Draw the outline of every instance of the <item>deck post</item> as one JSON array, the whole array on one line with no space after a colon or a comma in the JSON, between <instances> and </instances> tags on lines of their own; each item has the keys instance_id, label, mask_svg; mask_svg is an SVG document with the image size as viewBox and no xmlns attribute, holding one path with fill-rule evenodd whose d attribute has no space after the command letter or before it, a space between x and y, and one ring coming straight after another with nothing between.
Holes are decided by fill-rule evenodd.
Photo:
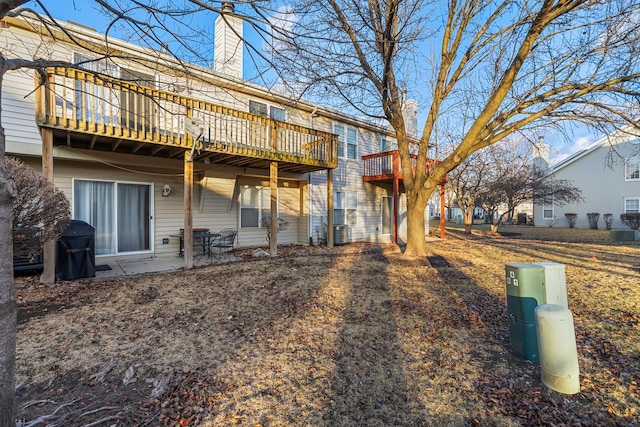
<instances>
[{"instance_id":1,"label":"deck post","mask_svg":"<svg viewBox=\"0 0 640 427\"><path fill-rule=\"evenodd\" d=\"M392 159L393 165L393 216L392 239L392 243L398 245L398 226L399 186L399 181L402 176L402 172L400 164L399 152L395 151Z\"/></svg>"},{"instance_id":2,"label":"deck post","mask_svg":"<svg viewBox=\"0 0 640 427\"><path fill-rule=\"evenodd\" d=\"M445 201L444 203L445 197L445 185L441 183L440 188L440 237L441 239L445 239Z\"/></svg>"},{"instance_id":3,"label":"deck post","mask_svg":"<svg viewBox=\"0 0 640 427\"><path fill-rule=\"evenodd\" d=\"M189 269L193 267L193 211L192 207L193 201L193 181L194 177L193 172L193 161L190 161L189 156L189 152L185 150L184 157L184 232L183 236L184 244L183 249L185 268Z\"/></svg>"},{"instance_id":4,"label":"deck post","mask_svg":"<svg viewBox=\"0 0 640 427\"><path fill-rule=\"evenodd\" d=\"M392 243L398 245L398 222L399 188L399 178L396 176L394 176L393 181L393 216L392 239Z\"/></svg>"},{"instance_id":5,"label":"deck post","mask_svg":"<svg viewBox=\"0 0 640 427\"><path fill-rule=\"evenodd\" d=\"M333 169L328 169L327 172L327 229L326 233L327 245L328 248L332 248L334 245L334 239L333 228L334 219L333 215L334 213L333 184Z\"/></svg>"},{"instance_id":6,"label":"deck post","mask_svg":"<svg viewBox=\"0 0 640 427\"><path fill-rule=\"evenodd\" d=\"M53 184L54 179L53 162L53 133L52 129L40 128L42 143L42 175L47 181ZM50 285L55 283L55 240L52 239L47 241L43 245L43 254L44 260L43 267L43 271L40 277L40 283Z\"/></svg>"},{"instance_id":7,"label":"deck post","mask_svg":"<svg viewBox=\"0 0 640 427\"><path fill-rule=\"evenodd\" d=\"M269 251L272 256L277 256L277 240L278 220L277 213L278 213L277 200L278 167L278 162L271 162L270 165L270 227Z\"/></svg>"}]
</instances>

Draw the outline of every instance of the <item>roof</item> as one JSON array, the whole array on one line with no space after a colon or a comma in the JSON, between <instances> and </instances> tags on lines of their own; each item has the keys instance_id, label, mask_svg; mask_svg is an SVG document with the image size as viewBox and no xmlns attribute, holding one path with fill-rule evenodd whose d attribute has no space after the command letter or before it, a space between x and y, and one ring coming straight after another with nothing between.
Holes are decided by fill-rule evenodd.
<instances>
[{"instance_id":1,"label":"roof","mask_svg":"<svg viewBox=\"0 0 640 427\"><path fill-rule=\"evenodd\" d=\"M549 174L554 173L570 165L593 152L604 146L609 145L611 146L636 139L640 139L640 135L638 135L638 131L634 129L631 125L628 125L602 137L588 146L576 152L549 168Z\"/></svg>"}]
</instances>

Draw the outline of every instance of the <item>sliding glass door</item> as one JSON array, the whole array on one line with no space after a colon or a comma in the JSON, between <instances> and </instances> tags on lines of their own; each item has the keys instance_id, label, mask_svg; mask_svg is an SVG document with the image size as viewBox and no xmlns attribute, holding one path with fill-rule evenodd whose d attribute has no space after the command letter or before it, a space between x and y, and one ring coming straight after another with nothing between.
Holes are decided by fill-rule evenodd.
<instances>
[{"instance_id":1,"label":"sliding glass door","mask_svg":"<svg viewBox=\"0 0 640 427\"><path fill-rule=\"evenodd\" d=\"M151 250L151 184L125 183L106 181L93 181L76 179L74 183L74 218L87 222L95 228L96 255L106 255L135 252L142 252Z\"/></svg>"}]
</instances>

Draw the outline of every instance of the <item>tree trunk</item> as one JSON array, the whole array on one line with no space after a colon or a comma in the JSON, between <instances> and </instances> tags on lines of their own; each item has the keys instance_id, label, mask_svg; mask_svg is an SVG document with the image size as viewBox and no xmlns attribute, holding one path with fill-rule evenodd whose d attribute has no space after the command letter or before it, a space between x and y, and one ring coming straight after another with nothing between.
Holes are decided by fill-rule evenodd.
<instances>
[{"instance_id":1,"label":"tree trunk","mask_svg":"<svg viewBox=\"0 0 640 427\"><path fill-rule=\"evenodd\" d=\"M0 427L15 427L15 363L17 320L17 314L15 292L13 280L12 210L12 200L15 195L15 187L5 173L4 159L5 151L5 137L4 130L0 125L0 251L3 255L0 259ZM0 91L2 86L0 81Z\"/></svg>"},{"instance_id":2,"label":"tree trunk","mask_svg":"<svg viewBox=\"0 0 640 427\"><path fill-rule=\"evenodd\" d=\"M463 217L464 227L466 235L467 234L471 234L471 232L473 224L473 213L474 209L471 209L470 212L466 211L464 212Z\"/></svg>"},{"instance_id":3,"label":"tree trunk","mask_svg":"<svg viewBox=\"0 0 640 427\"><path fill-rule=\"evenodd\" d=\"M414 198L411 197L409 192L407 192L407 244L404 255L407 256L411 256L422 257L427 255L425 234L424 217L424 212L428 198L418 196Z\"/></svg>"}]
</instances>

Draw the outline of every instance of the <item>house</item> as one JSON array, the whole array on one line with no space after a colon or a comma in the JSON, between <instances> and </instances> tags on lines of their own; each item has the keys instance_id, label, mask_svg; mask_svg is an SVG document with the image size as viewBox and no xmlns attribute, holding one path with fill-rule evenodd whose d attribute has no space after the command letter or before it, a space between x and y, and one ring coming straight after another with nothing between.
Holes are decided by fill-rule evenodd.
<instances>
[{"instance_id":1,"label":"house","mask_svg":"<svg viewBox=\"0 0 640 427\"><path fill-rule=\"evenodd\" d=\"M583 202L564 206L559 206L553 203L534 203L534 222L537 227L558 226L568 226L565 214L576 213L576 227L589 228L588 213L599 213L598 228L605 229L604 214L612 214L612 228L628 228L620 221L620 213L640 212L640 138L636 136L631 128L626 128L603 137L555 165L549 167L549 147L543 144L537 147L534 165L546 171L548 175L560 179L569 181L582 191Z\"/></svg>"},{"instance_id":2,"label":"house","mask_svg":"<svg viewBox=\"0 0 640 427\"><path fill-rule=\"evenodd\" d=\"M279 217L289 224L270 241L272 253L277 250L277 244L308 244L359 241L392 242L407 231L404 222L406 206L402 192L402 179L393 132L388 128L246 82L242 78L242 20L229 9L225 18L215 22L214 69L189 64L187 71L170 55L99 34L90 28L74 23L63 23L64 32L30 18L5 18L0 29L0 47L9 57L46 59L75 63L76 67L49 68L46 83L33 70L23 69L6 73L2 88L3 125L6 131L6 153L19 157L45 174L71 201L73 218L89 222L96 230L96 256L122 258L179 254L180 229L184 229L184 257L187 268L193 265L192 229L237 229L236 247L266 246L265 219ZM415 118L416 106L409 105L407 115Z\"/></svg>"}]
</instances>

